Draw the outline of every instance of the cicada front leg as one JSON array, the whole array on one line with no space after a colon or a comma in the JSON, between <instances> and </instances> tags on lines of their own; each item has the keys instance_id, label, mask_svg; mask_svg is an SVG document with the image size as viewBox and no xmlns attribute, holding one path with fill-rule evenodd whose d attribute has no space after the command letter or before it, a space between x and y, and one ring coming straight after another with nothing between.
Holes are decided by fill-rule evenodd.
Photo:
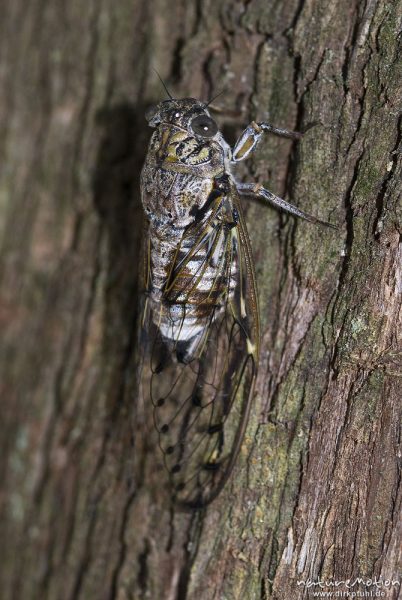
<instances>
[{"instance_id":1,"label":"cicada front leg","mask_svg":"<svg viewBox=\"0 0 402 600\"><path fill-rule=\"evenodd\" d=\"M265 132L272 133L279 136L295 140L301 139L302 133L276 127L266 122L257 123L253 121L244 131L236 143L232 153L232 159L234 162L238 162L249 157L250 155L255 149L258 143Z\"/></svg>"}]
</instances>

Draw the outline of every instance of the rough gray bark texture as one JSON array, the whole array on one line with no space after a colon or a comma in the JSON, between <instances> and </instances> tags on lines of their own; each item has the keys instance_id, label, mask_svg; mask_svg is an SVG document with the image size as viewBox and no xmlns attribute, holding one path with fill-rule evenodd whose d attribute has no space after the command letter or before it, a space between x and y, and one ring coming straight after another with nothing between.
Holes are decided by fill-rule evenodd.
<instances>
[{"instance_id":1,"label":"rough gray bark texture","mask_svg":"<svg viewBox=\"0 0 402 600\"><path fill-rule=\"evenodd\" d=\"M0 352L2 402L0 587L2 599L74 600L293 599L311 595L298 580L373 578L395 579L401 567L400 391L401 247L400 202L401 186L401 0L347 0L230 1L101 0L61 2L7 0L0 19L1 287L2 342ZM164 96L151 67L157 67L176 95L206 98L225 87L229 90L215 104L242 112L238 119L221 118L230 142L252 118L302 130L313 124L299 144L271 137L262 143L254 160L238 174L250 181L259 181L302 208L340 225L338 234L280 215L262 204L244 201L256 262L262 318L262 354L252 418L232 481L206 513L180 514L171 509L160 472L154 466L154 446L137 404L136 366L138 362L136 323L138 304L138 259L143 220L139 198L139 174L149 134L143 117L145 107ZM386 598L401 598L397 584L386 591Z\"/></svg>"}]
</instances>

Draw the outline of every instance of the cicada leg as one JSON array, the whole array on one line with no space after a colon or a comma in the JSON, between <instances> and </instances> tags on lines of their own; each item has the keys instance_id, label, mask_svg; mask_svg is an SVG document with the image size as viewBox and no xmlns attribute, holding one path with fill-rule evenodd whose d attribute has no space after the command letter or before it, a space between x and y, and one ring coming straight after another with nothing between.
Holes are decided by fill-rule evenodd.
<instances>
[{"instance_id":1,"label":"cicada leg","mask_svg":"<svg viewBox=\"0 0 402 600\"><path fill-rule=\"evenodd\" d=\"M238 162L247 158L254 151L264 132L269 132L279 136L295 140L301 139L302 133L276 127L266 122L257 123L253 121L244 131L236 143L232 152L232 159L234 162Z\"/></svg>"},{"instance_id":2,"label":"cicada leg","mask_svg":"<svg viewBox=\"0 0 402 600\"><path fill-rule=\"evenodd\" d=\"M293 215L304 219L310 222L326 226L336 230L338 228L330 223L319 219L316 217L305 212L272 193L259 184L241 183L237 183L237 189L240 195L249 195L258 197L268 202L272 205L284 211Z\"/></svg>"}]
</instances>

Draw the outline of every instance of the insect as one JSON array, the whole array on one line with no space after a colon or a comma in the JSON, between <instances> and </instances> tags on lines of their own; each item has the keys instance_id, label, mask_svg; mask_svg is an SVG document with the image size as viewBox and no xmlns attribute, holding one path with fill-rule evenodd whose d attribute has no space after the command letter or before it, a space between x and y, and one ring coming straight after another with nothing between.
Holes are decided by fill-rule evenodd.
<instances>
[{"instance_id":1,"label":"insect","mask_svg":"<svg viewBox=\"0 0 402 600\"><path fill-rule=\"evenodd\" d=\"M169 98L148 110L145 118L154 129L141 175L142 202L148 223L145 258L145 303L143 324L147 334L150 376L147 385L160 447L175 501L185 508L199 508L207 505L217 496L230 476L243 439L250 411L259 354L259 326L258 303L252 255L240 200L240 195L254 195L283 210L312 222L332 226L304 212L257 184L237 182L232 173L234 164L249 157L266 131L292 139L299 139L302 134L273 126L268 123L251 123L241 135L233 149L226 143L206 104L194 98L176 99L169 94Z\"/></svg>"}]
</instances>

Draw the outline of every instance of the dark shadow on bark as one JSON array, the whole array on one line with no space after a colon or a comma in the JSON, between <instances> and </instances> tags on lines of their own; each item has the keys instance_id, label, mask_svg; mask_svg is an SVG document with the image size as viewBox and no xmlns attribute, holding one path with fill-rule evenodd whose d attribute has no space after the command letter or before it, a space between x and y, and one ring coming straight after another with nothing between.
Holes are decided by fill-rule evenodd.
<instances>
[{"instance_id":1,"label":"dark shadow on bark","mask_svg":"<svg viewBox=\"0 0 402 600\"><path fill-rule=\"evenodd\" d=\"M121 338L125 339L124 350L121 359L121 370L117 370L116 374L127 375L128 370L132 370L137 344L137 325L141 296L141 247L143 227L143 217L140 194L140 174L150 133L144 118L145 106L124 104L100 110L97 116L98 122L103 131L93 182L94 203L106 231L108 247L107 251L108 265L105 287L106 302L104 348L110 357L114 347L121 352ZM114 383L121 390L117 397L124 397L125 377ZM119 409L119 403L109 407L111 418Z\"/></svg>"}]
</instances>

